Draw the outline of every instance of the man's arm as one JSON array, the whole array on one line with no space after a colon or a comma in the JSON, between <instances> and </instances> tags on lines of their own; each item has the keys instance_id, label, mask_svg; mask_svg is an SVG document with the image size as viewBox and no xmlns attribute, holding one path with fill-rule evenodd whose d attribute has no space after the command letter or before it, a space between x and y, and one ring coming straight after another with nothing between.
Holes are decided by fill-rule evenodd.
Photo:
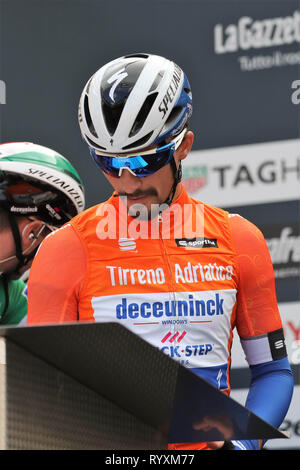
<instances>
[{"instance_id":1,"label":"man's arm","mask_svg":"<svg viewBox=\"0 0 300 470\"><path fill-rule=\"evenodd\" d=\"M230 218L233 237L236 249L239 274L238 304L237 309L236 324L251 372L251 383L246 403L246 407L266 421L276 427L280 426L288 410L291 401L293 389L293 379L285 347L281 320L277 305L273 267L265 240L259 229L242 217L235 216ZM235 441L234 444L237 449L259 449L259 441L252 441Z\"/></svg>"},{"instance_id":2,"label":"man's arm","mask_svg":"<svg viewBox=\"0 0 300 470\"><path fill-rule=\"evenodd\" d=\"M50 234L42 243L31 267L28 285L28 315L27 322L29 325L58 323L78 321L78 301L81 287L85 276L86 266L85 254L80 241L70 224L68 224Z\"/></svg>"},{"instance_id":3,"label":"man's arm","mask_svg":"<svg viewBox=\"0 0 300 470\"><path fill-rule=\"evenodd\" d=\"M8 303L6 311L2 313L0 317L0 325L15 325L19 324L25 318L27 314L27 286L23 281L19 280L10 280L7 285ZM1 306L5 304L4 297L4 287L3 292L1 291L3 297L3 301L0 302ZM0 288L2 289L2 285Z\"/></svg>"}]
</instances>

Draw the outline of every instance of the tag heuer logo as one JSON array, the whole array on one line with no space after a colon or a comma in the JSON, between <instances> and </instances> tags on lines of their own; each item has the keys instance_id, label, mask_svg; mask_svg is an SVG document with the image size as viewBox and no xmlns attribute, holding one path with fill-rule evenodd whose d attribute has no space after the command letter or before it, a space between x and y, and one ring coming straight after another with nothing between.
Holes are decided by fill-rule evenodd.
<instances>
[{"instance_id":1,"label":"tag heuer logo","mask_svg":"<svg viewBox=\"0 0 300 470\"><path fill-rule=\"evenodd\" d=\"M204 237L194 237L196 238L187 239L189 238L175 239L175 240L178 247L193 248L218 248L218 246L217 239L213 239Z\"/></svg>"},{"instance_id":2,"label":"tag heuer logo","mask_svg":"<svg viewBox=\"0 0 300 470\"><path fill-rule=\"evenodd\" d=\"M205 166L194 166L192 167L187 167L183 168L183 183L188 193L194 193L198 191L199 189L207 184L207 167Z\"/></svg>"}]
</instances>

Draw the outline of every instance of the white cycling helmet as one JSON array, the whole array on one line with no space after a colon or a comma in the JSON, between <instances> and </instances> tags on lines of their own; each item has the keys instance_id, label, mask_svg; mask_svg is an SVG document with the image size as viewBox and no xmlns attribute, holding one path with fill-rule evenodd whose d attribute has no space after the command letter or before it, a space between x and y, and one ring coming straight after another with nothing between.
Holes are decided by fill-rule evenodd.
<instances>
[{"instance_id":1,"label":"white cycling helmet","mask_svg":"<svg viewBox=\"0 0 300 470\"><path fill-rule=\"evenodd\" d=\"M71 163L56 151L43 146L28 142L14 142L0 144L0 207L15 215L34 215L53 226L58 227L67 222L83 210L85 205L85 201L83 184L79 175Z\"/></svg>"},{"instance_id":2,"label":"white cycling helmet","mask_svg":"<svg viewBox=\"0 0 300 470\"><path fill-rule=\"evenodd\" d=\"M101 67L89 80L83 90L79 104L79 123L82 135L90 148L108 155L123 154L141 150L152 145L158 146L168 139L178 135L184 128L192 112L192 95L188 80L181 68L173 62L160 56L148 54L133 54L116 59Z\"/></svg>"}]
</instances>

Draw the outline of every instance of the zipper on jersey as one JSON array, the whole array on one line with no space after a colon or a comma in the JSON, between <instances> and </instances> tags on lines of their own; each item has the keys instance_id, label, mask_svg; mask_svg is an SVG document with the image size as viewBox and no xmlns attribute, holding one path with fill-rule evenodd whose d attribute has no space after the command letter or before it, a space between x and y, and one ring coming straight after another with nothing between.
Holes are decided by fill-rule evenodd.
<instances>
[{"instance_id":1,"label":"zipper on jersey","mask_svg":"<svg viewBox=\"0 0 300 470\"><path fill-rule=\"evenodd\" d=\"M157 220L157 222L159 225L159 236L161 247L162 254L165 261L165 265L168 267L170 278L170 285L171 289L170 296L170 302L174 302L175 308L175 313L176 311L176 304L177 302L175 294L175 289L174 280L170 263L163 236L162 231L162 227L163 217L161 212L159 212ZM174 324L169 325L171 330L175 331L175 329L180 329L178 324L177 326L174 321Z\"/></svg>"}]
</instances>

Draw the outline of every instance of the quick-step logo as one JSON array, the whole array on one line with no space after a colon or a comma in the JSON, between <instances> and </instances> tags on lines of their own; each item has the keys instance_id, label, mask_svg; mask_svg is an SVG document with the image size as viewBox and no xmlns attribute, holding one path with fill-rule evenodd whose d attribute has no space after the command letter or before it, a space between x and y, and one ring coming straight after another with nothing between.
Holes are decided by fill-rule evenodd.
<instances>
[{"instance_id":1,"label":"quick-step logo","mask_svg":"<svg viewBox=\"0 0 300 470\"><path fill-rule=\"evenodd\" d=\"M160 347L160 350L171 357L177 359L183 357L198 356L207 355L213 349L213 345L208 343L203 344L187 345L182 345L180 344L183 339L187 333L186 331L181 332L177 331L174 335L170 330L163 338L160 342L165 345Z\"/></svg>"}]
</instances>

